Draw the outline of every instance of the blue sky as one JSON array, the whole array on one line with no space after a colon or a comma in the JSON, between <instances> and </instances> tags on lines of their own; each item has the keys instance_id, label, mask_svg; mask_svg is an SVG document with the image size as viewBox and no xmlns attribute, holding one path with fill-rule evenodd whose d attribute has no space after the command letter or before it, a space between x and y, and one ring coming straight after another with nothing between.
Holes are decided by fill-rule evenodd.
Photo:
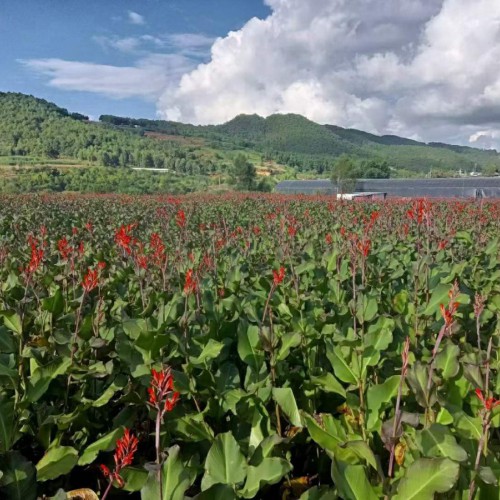
<instances>
[{"instance_id":1,"label":"blue sky","mask_svg":"<svg viewBox=\"0 0 500 500\"><path fill-rule=\"evenodd\" d=\"M35 61L58 60L60 65L71 62L92 63L117 67L131 67L151 58L151 66L169 64L176 78L178 69L182 73L209 59L210 44L214 38L226 35L230 30L238 30L253 16L266 17L270 10L259 0L2 0L0 12L0 91L15 91L32 94L47 99L71 110L96 116L107 113L112 114L152 118L156 116L156 95L109 95L93 91L84 91L67 82L52 84L54 68L36 66ZM163 75L157 85L164 85L168 75ZM172 60L163 58L168 54L181 56ZM92 66L81 70L87 70L92 76ZM101 74L97 70L94 77L99 78Z\"/></svg>"},{"instance_id":2,"label":"blue sky","mask_svg":"<svg viewBox=\"0 0 500 500\"><path fill-rule=\"evenodd\" d=\"M67 108L96 117L103 114L165 119L198 124L223 123L242 113L266 116L275 113L298 113L314 121L355 128L378 134L393 134L419 140L446 142L500 150L500 0L0 0L0 90L20 91L43 97Z\"/></svg>"}]
</instances>

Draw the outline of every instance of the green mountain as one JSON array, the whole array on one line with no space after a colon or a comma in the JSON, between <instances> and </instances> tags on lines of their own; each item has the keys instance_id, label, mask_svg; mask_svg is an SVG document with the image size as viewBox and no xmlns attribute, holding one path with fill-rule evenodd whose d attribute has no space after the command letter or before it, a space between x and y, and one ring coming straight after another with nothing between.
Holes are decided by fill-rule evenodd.
<instances>
[{"instance_id":1,"label":"green mountain","mask_svg":"<svg viewBox=\"0 0 500 500\"><path fill-rule=\"evenodd\" d=\"M433 142L429 144L393 135L379 136L359 130L343 128L335 125L321 125L295 114L276 114L265 118L255 115L239 115L225 124L214 126L196 126L160 120L140 120L109 116L102 116L101 120L116 127L134 127L145 131L201 137L211 141L213 148L242 148L259 152L267 159L292 166L301 171L314 170L320 165L326 170L339 155L346 154L360 161L367 160L386 161L394 169L417 173L426 173L431 169L445 172L451 171L479 169L490 164L500 165L500 155L495 151Z\"/></svg>"},{"instance_id":2,"label":"green mountain","mask_svg":"<svg viewBox=\"0 0 500 500\"><path fill-rule=\"evenodd\" d=\"M243 151L255 165L263 167L277 165L288 168L288 175L294 171L311 175L326 174L340 155L348 155L363 168L364 162L387 162L393 173L403 175L422 175L431 169L443 173L500 164L500 157L497 152L439 143L428 144L392 135L379 136L358 130L329 125L321 125L297 114L277 114L264 118L257 115L240 115L222 125L198 126L162 120L135 119L105 115L101 116L99 123L91 122L83 115L70 112L44 100L17 93L0 93L0 165L64 165L157 168L183 175L211 176L216 173L227 174L235 156Z\"/></svg>"}]
</instances>

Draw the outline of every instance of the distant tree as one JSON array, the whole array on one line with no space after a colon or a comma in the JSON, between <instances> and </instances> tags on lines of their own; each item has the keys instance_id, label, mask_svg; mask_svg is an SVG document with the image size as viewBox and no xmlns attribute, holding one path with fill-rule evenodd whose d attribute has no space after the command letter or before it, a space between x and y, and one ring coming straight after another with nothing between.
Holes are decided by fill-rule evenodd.
<instances>
[{"instance_id":1,"label":"distant tree","mask_svg":"<svg viewBox=\"0 0 500 500\"><path fill-rule=\"evenodd\" d=\"M341 155L334 164L331 177L332 181L336 186L339 193L353 192L356 185L356 176L357 170L354 161L346 155Z\"/></svg>"},{"instance_id":2,"label":"distant tree","mask_svg":"<svg viewBox=\"0 0 500 500\"><path fill-rule=\"evenodd\" d=\"M390 168L387 161L370 160L363 162L358 169L358 173L357 176L369 179L384 179L389 178L391 173Z\"/></svg>"},{"instance_id":3,"label":"distant tree","mask_svg":"<svg viewBox=\"0 0 500 500\"><path fill-rule=\"evenodd\" d=\"M500 167L497 165L493 164L489 164L485 166L484 166L482 170L482 174L486 176L495 176L499 174L500 172Z\"/></svg>"},{"instance_id":4,"label":"distant tree","mask_svg":"<svg viewBox=\"0 0 500 500\"><path fill-rule=\"evenodd\" d=\"M246 156L241 153L235 157L233 164L233 176L235 184L237 185L239 189L246 190L250 191L255 189L256 179L256 170L254 165L250 162Z\"/></svg>"}]
</instances>

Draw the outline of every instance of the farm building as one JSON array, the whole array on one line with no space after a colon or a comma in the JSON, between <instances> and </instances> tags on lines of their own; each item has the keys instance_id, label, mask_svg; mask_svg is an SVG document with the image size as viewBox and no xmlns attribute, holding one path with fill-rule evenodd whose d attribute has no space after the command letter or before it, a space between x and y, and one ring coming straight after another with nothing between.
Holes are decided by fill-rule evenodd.
<instances>
[{"instance_id":1,"label":"farm building","mask_svg":"<svg viewBox=\"0 0 500 500\"><path fill-rule=\"evenodd\" d=\"M460 178L412 179L359 179L354 190L358 193L365 193L369 192L384 193L393 197L424 197L447 198L500 198L500 177L466 177ZM328 179L318 179L316 180L289 180L278 183L275 192L291 194L337 194L336 186Z\"/></svg>"}]
</instances>

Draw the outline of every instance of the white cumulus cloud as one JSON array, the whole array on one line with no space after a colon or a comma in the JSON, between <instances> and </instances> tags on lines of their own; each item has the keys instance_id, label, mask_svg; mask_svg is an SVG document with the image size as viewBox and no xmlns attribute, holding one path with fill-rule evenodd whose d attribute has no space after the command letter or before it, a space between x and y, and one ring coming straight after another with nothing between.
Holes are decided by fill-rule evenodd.
<instances>
[{"instance_id":1,"label":"white cumulus cloud","mask_svg":"<svg viewBox=\"0 0 500 500\"><path fill-rule=\"evenodd\" d=\"M136 12L132 11L128 11L128 19L131 24L140 25L144 25L145 23L145 18L140 14Z\"/></svg>"},{"instance_id":2,"label":"white cumulus cloud","mask_svg":"<svg viewBox=\"0 0 500 500\"><path fill-rule=\"evenodd\" d=\"M65 90L93 92L117 99L135 97L140 97L154 101L158 99L168 86L179 80L181 76L193 68L193 62L181 55L171 54L152 54L140 60L133 66L118 66L98 64L87 62L70 61L59 59L40 59L19 61L29 69L48 77L50 86Z\"/></svg>"},{"instance_id":3,"label":"white cumulus cloud","mask_svg":"<svg viewBox=\"0 0 500 500\"><path fill-rule=\"evenodd\" d=\"M466 143L478 132L487 130L489 139L498 139L500 127L500 0L281 0L265 0L273 12L265 19L252 19L241 29L216 40L212 47L210 61L185 74L177 85L170 85L158 101L158 113L165 118L197 123L218 123L229 120L239 113L256 113L267 115L278 112L296 112L322 123L329 123L381 133L395 133L425 140L447 140Z\"/></svg>"}]
</instances>

